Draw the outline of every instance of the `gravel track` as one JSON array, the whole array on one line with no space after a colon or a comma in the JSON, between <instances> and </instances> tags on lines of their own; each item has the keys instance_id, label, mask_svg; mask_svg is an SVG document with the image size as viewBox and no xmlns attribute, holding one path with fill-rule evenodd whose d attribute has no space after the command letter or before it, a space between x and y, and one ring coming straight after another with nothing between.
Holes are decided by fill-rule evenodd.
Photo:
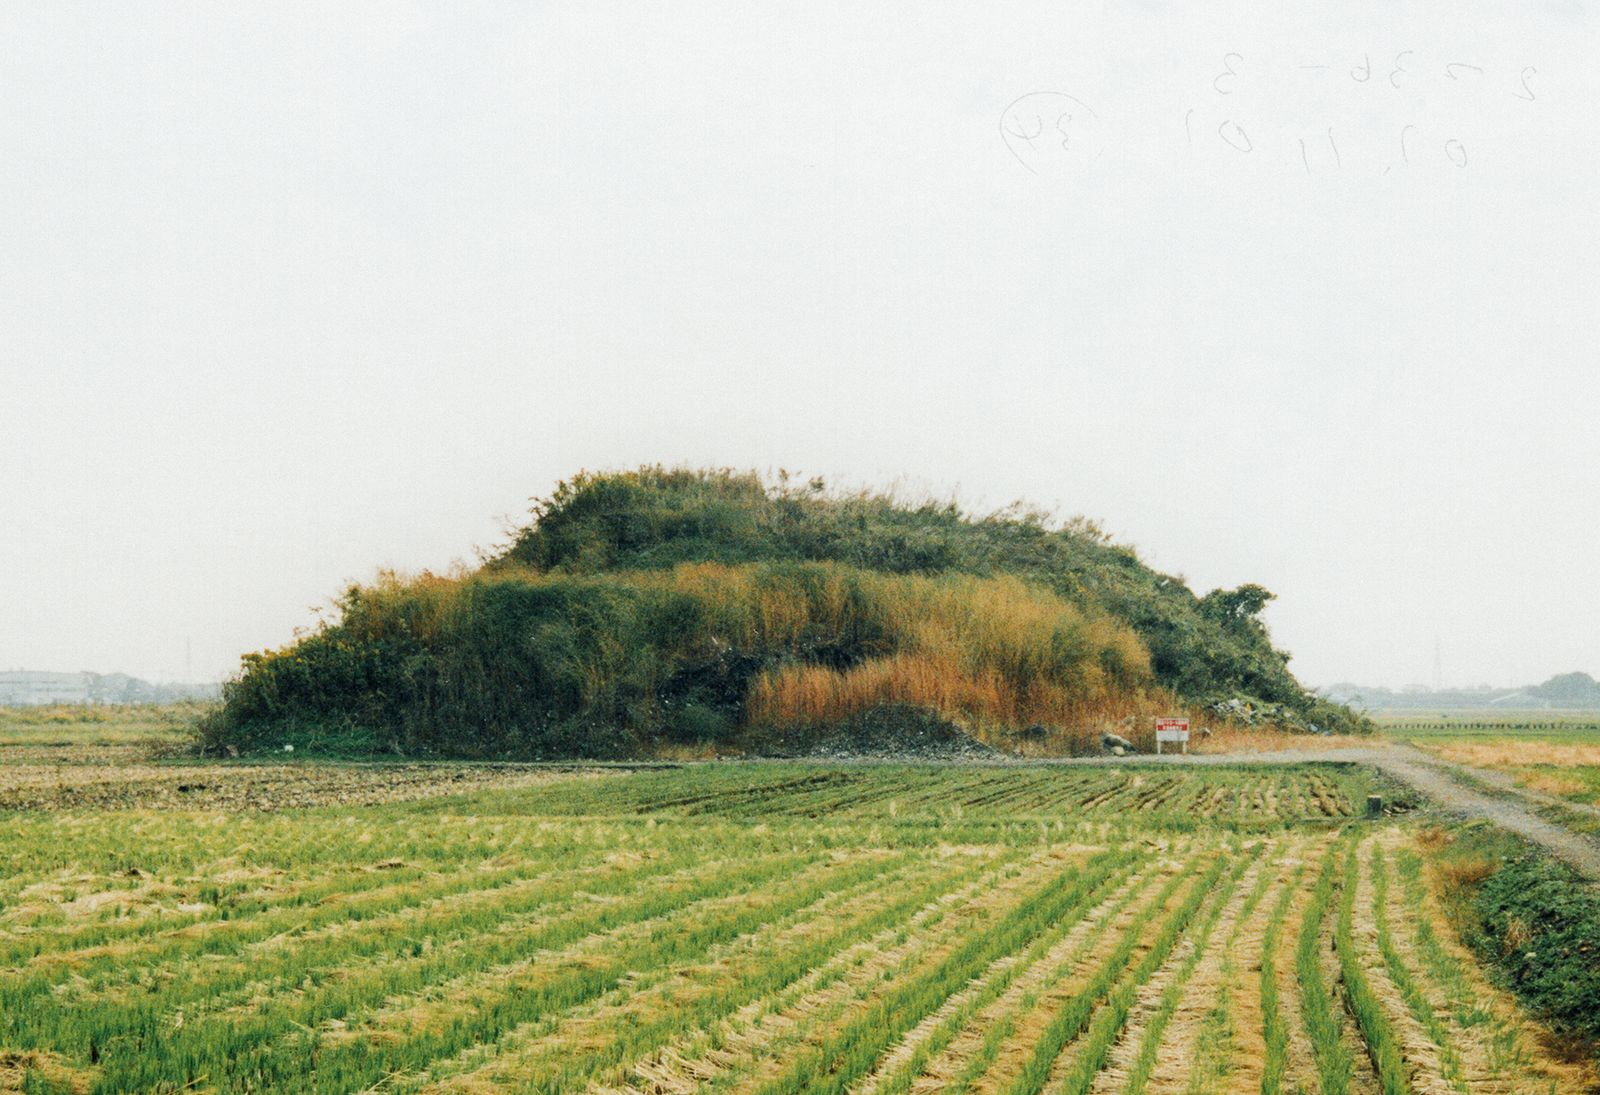
<instances>
[{"instance_id":1,"label":"gravel track","mask_svg":"<svg viewBox=\"0 0 1600 1095\"><path fill-rule=\"evenodd\" d=\"M1554 802L1571 809L1572 804L1519 787L1493 773L1433 757L1407 744L1324 750L1300 749L1244 754L1222 754L1141 756L1134 760L1119 758L1081 758L1054 760L1045 763L1079 765L1228 765L1314 763L1346 763L1370 766L1423 795L1445 811L1465 818L1485 819L1548 850L1590 879L1600 881L1600 842L1540 817L1535 806ZM1474 779L1488 782L1497 789L1495 794L1485 793L1462 781Z\"/></svg>"}]
</instances>

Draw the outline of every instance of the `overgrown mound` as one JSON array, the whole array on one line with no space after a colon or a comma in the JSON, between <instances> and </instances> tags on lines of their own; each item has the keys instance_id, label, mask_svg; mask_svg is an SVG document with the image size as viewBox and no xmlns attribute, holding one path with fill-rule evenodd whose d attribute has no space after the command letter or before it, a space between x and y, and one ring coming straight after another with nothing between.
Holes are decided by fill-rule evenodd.
<instances>
[{"instance_id":1,"label":"overgrown mound","mask_svg":"<svg viewBox=\"0 0 1600 1095\"><path fill-rule=\"evenodd\" d=\"M1294 679L1256 616L1271 595L1256 585L1197 597L1179 580L1156 573L1085 521L1053 529L1041 515L1017 510L973 519L953 505L907 506L883 495L831 495L818 483L769 485L753 474L652 469L576 477L534 507L533 519L506 551L466 577L393 577L345 592L337 620L281 650L251 655L203 732L210 747L249 750L295 745L327 751L429 753L463 756L619 756L674 747L718 751L827 740L853 721L881 722L880 711L918 711L1000 747L1063 752L1091 745L1102 726L1182 704L1226 712L1228 717L1341 730L1361 729L1351 713L1308 694Z\"/></svg>"}]
</instances>

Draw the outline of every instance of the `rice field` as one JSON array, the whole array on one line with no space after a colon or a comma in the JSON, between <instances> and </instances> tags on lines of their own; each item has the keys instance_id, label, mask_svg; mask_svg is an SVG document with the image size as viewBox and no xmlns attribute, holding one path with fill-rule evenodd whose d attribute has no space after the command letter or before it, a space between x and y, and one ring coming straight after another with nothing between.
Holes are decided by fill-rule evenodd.
<instances>
[{"instance_id":1,"label":"rice field","mask_svg":"<svg viewBox=\"0 0 1600 1095\"><path fill-rule=\"evenodd\" d=\"M168 704L88 705L55 705L32 707L0 706L0 748L25 747L105 747L160 744L181 745L193 738L192 722L208 708L198 702Z\"/></svg>"},{"instance_id":2,"label":"rice field","mask_svg":"<svg viewBox=\"0 0 1600 1095\"><path fill-rule=\"evenodd\" d=\"M176 806L0 812L0 1091L110 1091L792 1093L1427 1092L1591 1090L1593 1071L1552 1057L1536 1028L1457 943L1412 824L1353 820L1371 786L1360 771L1330 766L1223 768L729 764L658 770L553 773L538 783L400 802L257 811Z\"/></svg>"},{"instance_id":3,"label":"rice field","mask_svg":"<svg viewBox=\"0 0 1600 1095\"><path fill-rule=\"evenodd\" d=\"M1562 710L1524 712L1489 711L1423 712L1386 712L1372 715L1383 734L1422 745L1435 741L1506 740L1528 742L1600 742L1600 711Z\"/></svg>"}]
</instances>

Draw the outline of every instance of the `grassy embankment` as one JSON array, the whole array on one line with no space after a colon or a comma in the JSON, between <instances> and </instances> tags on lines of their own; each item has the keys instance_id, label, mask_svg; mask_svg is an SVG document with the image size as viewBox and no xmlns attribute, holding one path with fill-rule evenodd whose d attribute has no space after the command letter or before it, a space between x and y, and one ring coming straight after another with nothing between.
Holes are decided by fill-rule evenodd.
<instances>
[{"instance_id":1,"label":"grassy embankment","mask_svg":"<svg viewBox=\"0 0 1600 1095\"><path fill-rule=\"evenodd\" d=\"M1600 905L1600 885L1584 880L1568 867L1517 838L1484 822L1449 831L1436 830L1426 834L1426 865L1438 881L1443 903L1461 936L1506 984L1554 1029L1590 1055L1600 1055Z\"/></svg>"}]
</instances>

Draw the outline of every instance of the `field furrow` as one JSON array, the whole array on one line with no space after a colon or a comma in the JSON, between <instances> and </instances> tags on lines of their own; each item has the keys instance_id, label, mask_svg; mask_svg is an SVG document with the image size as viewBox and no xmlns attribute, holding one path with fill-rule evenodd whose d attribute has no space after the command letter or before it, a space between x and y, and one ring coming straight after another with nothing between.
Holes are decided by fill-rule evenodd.
<instances>
[{"instance_id":1,"label":"field furrow","mask_svg":"<svg viewBox=\"0 0 1600 1095\"><path fill-rule=\"evenodd\" d=\"M1145 1090L1167 1095L1178 1092L1210 1092L1220 1090L1226 1080L1234 1089L1260 1090L1266 1047L1259 1026L1261 977L1258 972L1266 930L1282 895L1288 894L1294 886L1297 846L1279 850L1274 872L1264 872L1222 945L1209 949L1201 958L1169 1020L1167 1037L1151 1066Z\"/></svg>"},{"instance_id":2,"label":"field furrow","mask_svg":"<svg viewBox=\"0 0 1600 1095\"><path fill-rule=\"evenodd\" d=\"M1135 761L1119 766L722 764L604 772L437 800L268 814L122 810L114 827L100 813L20 814L0 835L0 852L15 847L0 909L0 1089L36 1092L208 1091L472 1095L504 1091L601 1095L1210 1095L1224 1092L1445 1095L1592 1091L1595 1071L1553 1056L1547 1038L1456 939L1414 822L1345 820L1370 786L1360 772L1336 767L1156 767Z\"/></svg>"},{"instance_id":3,"label":"field furrow","mask_svg":"<svg viewBox=\"0 0 1600 1095\"><path fill-rule=\"evenodd\" d=\"M1421 1095L1442 1095L1464 1091L1459 1060L1451 1041L1416 982L1402 955L1395 947L1387 913L1389 881L1388 862L1384 852L1384 838L1380 835L1365 842L1359 855L1358 877L1353 910L1353 933L1356 946L1355 957L1392 1032L1402 1066L1402 1087Z\"/></svg>"},{"instance_id":4,"label":"field furrow","mask_svg":"<svg viewBox=\"0 0 1600 1095\"><path fill-rule=\"evenodd\" d=\"M901 1040L879 1063L857 1090L864 1095L902 1095L905 1091L961 1090L989 1059L984 1054L985 1041L1007 1028L1018 1008L1037 998L1042 989L1074 968L1096 937L1105 935L1107 921L1145 893L1155 879L1155 873L1143 868L1149 860L1141 856L1137 873L1117 877L1111 890L1092 895L1096 902L1075 920L1063 923L1061 934L1045 936L1018 959L1004 958L992 976L978 981L950 998Z\"/></svg>"},{"instance_id":5,"label":"field furrow","mask_svg":"<svg viewBox=\"0 0 1600 1095\"><path fill-rule=\"evenodd\" d=\"M724 1018L746 1006L766 1011L801 978L815 978L822 993L877 963L877 976L894 969L897 956L889 949L870 951L852 942L862 936L903 937L907 952L953 930L954 910L981 895L1009 892L1059 865L1043 852L1020 866L1009 856L966 855L967 864L951 865L947 857L927 856L903 879L877 875L863 893L841 902L834 893L787 922L771 924L716 949L706 962L672 971L659 980L633 980L594 1009L570 1015L532 1039L499 1046L499 1051L479 1068L433 1086L439 1090L468 1089L486 1075L498 1083L535 1086L555 1084L569 1090L587 1083L612 1086L624 1083L629 1066L649 1068L641 1053L680 1057L699 1044L718 1054L732 1033ZM891 886L896 900L886 902L878 885ZM839 951L852 950L857 961L839 961ZM574 1054L573 1046L596 1047Z\"/></svg>"},{"instance_id":6,"label":"field furrow","mask_svg":"<svg viewBox=\"0 0 1600 1095\"><path fill-rule=\"evenodd\" d=\"M1138 985L1121 1030L1106 1052L1106 1061L1094 1078L1089 1091L1101 1095L1124 1091L1134 1095L1147 1087L1168 1033L1168 1027L1191 978L1204 956L1214 953L1209 943L1220 930L1229 939L1240 917L1252 909L1269 879L1272 856L1263 861L1266 845L1260 842L1240 853L1242 871L1229 880L1231 891L1217 896L1191 933L1185 937L1149 979Z\"/></svg>"},{"instance_id":7,"label":"field furrow","mask_svg":"<svg viewBox=\"0 0 1600 1095\"><path fill-rule=\"evenodd\" d=\"M269 998L244 1015L222 1015L169 1032L159 1040L159 1049L129 1063L128 1085L136 1088L141 1076L165 1054L183 1054L205 1062L213 1076L259 1077L259 1082L290 1085L303 1082L274 1048L285 1028L311 1031L302 1040L319 1048L298 1067L315 1064L318 1087L326 1077L363 1085L391 1070L383 1066L412 1040L443 1048L507 1030L511 1017L566 1006L601 992L639 961L663 961L698 952L701 944L740 930L747 922L803 900L820 880L842 866L830 858L779 856L769 861L734 865L673 890L650 894L596 910L583 909L527 932L491 927L474 947L384 964L361 976L315 983L296 993ZM415 1005L387 1003L420 991L430 998ZM327 1033L317 1031L332 1021L346 1026Z\"/></svg>"},{"instance_id":8,"label":"field furrow","mask_svg":"<svg viewBox=\"0 0 1600 1095\"><path fill-rule=\"evenodd\" d=\"M1160 984L1146 998L1156 1002L1176 974L1176 969L1161 978L1179 945L1191 942L1195 932L1204 932L1237 889L1240 878L1255 858L1236 854L1234 848L1226 848L1187 894L1155 938L1134 948L1135 961L1102 999L1095 1002L1081 1037L1058 1050L1041 1086L1034 1090L1025 1073L1015 1095L1030 1095L1037 1089L1052 1095L1088 1095L1110 1056L1110 1050L1134 1017L1134 1008L1151 981L1160 976Z\"/></svg>"},{"instance_id":9,"label":"field furrow","mask_svg":"<svg viewBox=\"0 0 1600 1095\"><path fill-rule=\"evenodd\" d=\"M943 1090L989 1092L1004 1080L1005 1069L1019 1064L1058 1009L1082 991L1096 973L1112 960L1130 928L1156 914L1180 882L1182 873L1200 863L1200 853L1174 847L1158 862L1145 869L1135 883L1102 904L1093 920L1079 925L1040 963L965 1023L955 1040L914 1075L910 1089L920 1095Z\"/></svg>"},{"instance_id":10,"label":"field furrow","mask_svg":"<svg viewBox=\"0 0 1600 1095\"><path fill-rule=\"evenodd\" d=\"M940 947L969 923L961 909L991 887L986 880L946 892L920 906L909 919L862 938L859 931L844 933L859 939L839 950L783 994L750 1002L717 1028L700 1027L632 1065L625 1087L597 1089L612 1092L645 1093L689 1090L699 1085L724 1086L760 1072L763 1062L779 1061L785 1049L811 1034L821 1024L837 1020L846 1007L861 1000L871 988L925 958L930 948Z\"/></svg>"},{"instance_id":11,"label":"field furrow","mask_svg":"<svg viewBox=\"0 0 1600 1095\"><path fill-rule=\"evenodd\" d=\"M858 980L857 991L822 1020L787 1032L784 1037L765 1042L752 1067L739 1076L725 1071L708 1090L719 1092L750 1092L778 1078L791 1054L812 1047L823 1047L832 1039L845 1039L864 1032L859 1025L863 1014L871 1014L892 990L894 982L953 958L970 939L972 931L982 931L1000 909L1017 909L1020 905L1015 896L995 905L980 897L961 910L955 931L944 934L935 948L917 948L913 957L899 964L899 977L870 976ZM1055 922L1062 925L1074 922L1083 908L1115 878L1123 876L1130 866L1126 855L1105 859L1075 882L1073 902L1062 908ZM1014 952L996 957L938 1003L937 1007L912 1029L918 1029L951 1006L956 1001L1017 964L1021 957ZM1041 939L1056 929L1046 924ZM883 1052L889 1051L888 1043L881 1043ZM976 921L969 909L978 911Z\"/></svg>"}]
</instances>

